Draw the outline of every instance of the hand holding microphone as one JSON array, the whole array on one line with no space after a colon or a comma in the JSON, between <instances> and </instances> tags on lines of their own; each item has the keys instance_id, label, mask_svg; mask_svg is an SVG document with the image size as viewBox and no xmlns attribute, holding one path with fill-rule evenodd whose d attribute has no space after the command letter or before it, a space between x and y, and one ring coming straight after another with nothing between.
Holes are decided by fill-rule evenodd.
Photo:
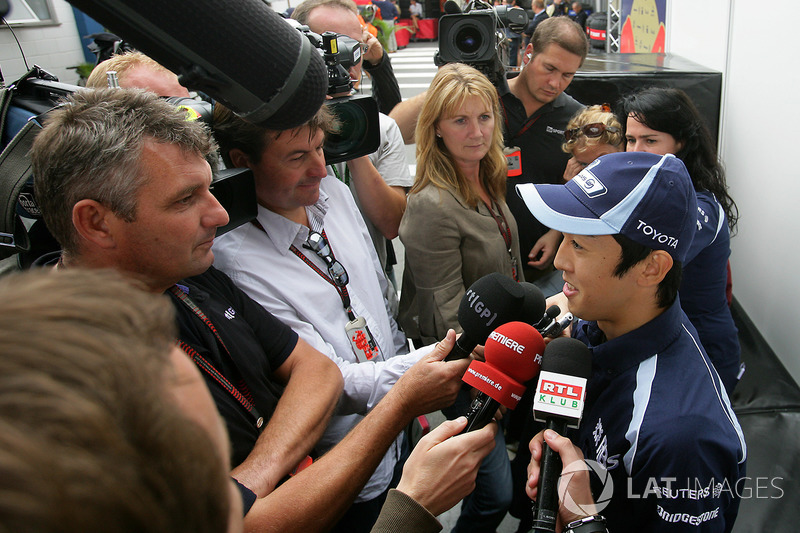
<instances>
[{"instance_id":1,"label":"hand holding microphone","mask_svg":"<svg viewBox=\"0 0 800 533\"><path fill-rule=\"evenodd\" d=\"M587 346L576 339L568 338L559 338L551 341L544 352L541 371L534 401L534 418L538 421L547 423L547 430L553 430L560 435L564 435L568 427L577 428L581 419L584 405L586 384L591 374L591 355ZM544 443L540 465L537 505L534 513L533 532L555 532L559 506L557 486L562 467L560 455Z\"/></svg>"},{"instance_id":2,"label":"hand holding microphone","mask_svg":"<svg viewBox=\"0 0 800 533\"><path fill-rule=\"evenodd\" d=\"M541 365L544 342L540 334L531 325L520 322L509 322L499 327L490 334L485 345L485 363L474 359L464 375L463 381L480 392L466 414L468 421L465 432L482 428L491 421L500 404L513 410L525 391L525 383L535 377Z\"/></svg>"}]
</instances>

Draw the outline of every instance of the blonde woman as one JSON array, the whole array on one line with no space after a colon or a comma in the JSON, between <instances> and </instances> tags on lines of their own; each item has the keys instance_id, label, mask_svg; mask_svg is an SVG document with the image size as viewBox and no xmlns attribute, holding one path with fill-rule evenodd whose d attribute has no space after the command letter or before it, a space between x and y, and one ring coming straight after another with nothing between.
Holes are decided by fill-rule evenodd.
<instances>
[{"instance_id":1,"label":"blonde woman","mask_svg":"<svg viewBox=\"0 0 800 533\"><path fill-rule=\"evenodd\" d=\"M502 149L502 133L498 100L496 90L486 77L473 68L462 64L448 64L440 69L432 83L417 123L417 175L408 197L406 210L398 232L407 252L400 304L400 319L408 337L426 342L451 328L460 331L456 315L461 298L472 283L488 273L499 272L518 279L521 275L516 222L504 202L507 165Z\"/></svg>"},{"instance_id":2,"label":"blonde woman","mask_svg":"<svg viewBox=\"0 0 800 533\"><path fill-rule=\"evenodd\" d=\"M473 68L462 64L448 64L440 69L432 82L416 125L417 175L398 231L406 251L399 319L408 336L416 341L426 342L451 328L458 330L457 309L467 288L480 277L495 271L521 280L517 225L505 202L507 164L502 149L501 117L496 89L486 77ZM510 506L512 494L510 464L506 453L503 432L498 431L494 450L483 460L473 493L464 500L460 516L453 531L457 533L495 531ZM450 417L464 414L469 404L469 394L460 394L456 404L444 413Z\"/></svg>"},{"instance_id":3,"label":"blonde woman","mask_svg":"<svg viewBox=\"0 0 800 533\"><path fill-rule=\"evenodd\" d=\"M625 139L622 126L607 104L590 106L580 111L570 120L564 133L565 142L562 146L563 152L573 154L567 164L564 174L564 182L569 181L589 164L599 157L611 153L625 151Z\"/></svg>"}]
</instances>

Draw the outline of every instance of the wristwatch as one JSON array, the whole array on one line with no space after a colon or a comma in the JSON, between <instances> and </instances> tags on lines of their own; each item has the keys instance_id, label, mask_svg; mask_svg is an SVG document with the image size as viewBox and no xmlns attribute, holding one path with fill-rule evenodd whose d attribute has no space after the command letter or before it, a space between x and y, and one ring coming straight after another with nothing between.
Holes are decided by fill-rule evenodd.
<instances>
[{"instance_id":1,"label":"wristwatch","mask_svg":"<svg viewBox=\"0 0 800 533\"><path fill-rule=\"evenodd\" d=\"M564 529L563 533L608 533L605 518L600 515L593 515L570 522Z\"/></svg>"}]
</instances>

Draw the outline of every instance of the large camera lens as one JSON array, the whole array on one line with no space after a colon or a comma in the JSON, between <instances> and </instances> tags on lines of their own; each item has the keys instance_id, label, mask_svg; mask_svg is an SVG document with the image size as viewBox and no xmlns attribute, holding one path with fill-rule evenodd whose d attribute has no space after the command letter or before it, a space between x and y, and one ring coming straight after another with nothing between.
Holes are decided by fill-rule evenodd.
<instances>
[{"instance_id":1,"label":"large camera lens","mask_svg":"<svg viewBox=\"0 0 800 533\"><path fill-rule=\"evenodd\" d=\"M339 130L335 133L326 134L324 147L326 162L330 164L355 158L375 152L379 148L380 142L379 115L376 101L371 96L358 96L354 97L337 98L326 102L336 116L340 124Z\"/></svg>"},{"instance_id":2,"label":"large camera lens","mask_svg":"<svg viewBox=\"0 0 800 533\"><path fill-rule=\"evenodd\" d=\"M479 27L471 25L466 25L460 28L455 37L454 42L459 51L466 54L474 54L479 50L483 43L483 36Z\"/></svg>"},{"instance_id":3,"label":"large camera lens","mask_svg":"<svg viewBox=\"0 0 800 533\"><path fill-rule=\"evenodd\" d=\"M345 103L333 104L334 111L340 124L339 130L335 133L330 133L326 135L325 144L326 149L338 153L348 153L359 144L362 139L363 133L366 129L366 115L362 109L354 105Z\"/></svg>"}]
</instances>

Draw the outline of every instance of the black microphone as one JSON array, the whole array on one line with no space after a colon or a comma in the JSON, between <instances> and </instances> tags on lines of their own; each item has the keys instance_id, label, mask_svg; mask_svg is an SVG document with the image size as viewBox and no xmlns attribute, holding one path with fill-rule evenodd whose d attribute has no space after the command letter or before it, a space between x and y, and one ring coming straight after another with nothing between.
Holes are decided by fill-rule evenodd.
<instances>
[{"instance_id":1,"label":"black microphone","mask_svg":"<svg viewBox=\"0 0 800 533\"><path fill-rule=\"evenodd\" d=\"M512 410L516 407L526 389L526 383L535 377L539 372L545 345L541 335L530 324L516 321L504 324L491 332L485 343L485 362L473 360L462 378L464 382L479 391L466 414L468 422L462 433L480 429L491 421L500 404Z\"/></svg>"},{"instance_id":2,"label":"black microphone","mask_svg":"<svg viewBox=\"0 0 800 533\"><path fill-rule=\"evenodd\" d=\"M524 291L524 300L520 316L516 320L529 324L533 324L545 311L546 302L543 294L537 286L529 282L518 282Z\"/></svg>"},{"instance_id":3,"label":"black microphone","mask_svg":"<svg viewBox=\"0 0 800 533\"><path fill-rule=\"evenodd\" d=\"M221 102L247 121L275 130L289 129L302 125L312 118L324 101L328 85L327 70L321 55L309 40L260 0L69 0L71 4L101 23L178 75L181 83L188 88L204 92Z\"/></svg>"},{"instance_id":4,"label":"black microphone","mask_svg":"<svg viewBox=\"0 0 800 533\"><path fill-rule=\"evenodd\" d=\"M560 313L560 309L558 305L553 305L548 307L541 319L533 326L541 333L543 329L547 328L557 318Z\"/></svg>"},{"instance_id":5,"label":"black microphone","mask_svg":"<svg viewBox=\"0 0 800 533\"><path fill-rule=\"evenodd\" d=\"M467 358L476 346L485 342L491 332L498 326L511 321L517 320L521 313L525 296L525 290L518 283L508 276L495 272L482 277L473 283L467 290L462 298L458 311L457 317L463 331L446 360Z\"/></svg>"},{"instance_id":6,"label":"black microphone","mask_svg":"<svg viewBox=\"0 0 800 533\"><path fill-rule=\"evenodd\" d=\"M545 349L533 408L535 420L546 423L547 429L551 429L563 436L568 427L578 428L583 413L586 383L591 375L592 366L589 348L577 339L563 337L552 340ZM537 503L533 518L533 532L555 532L559 504L557 486L562 468L561 457L544 442L538 486Z\"/></svg>"}]
</instances>

